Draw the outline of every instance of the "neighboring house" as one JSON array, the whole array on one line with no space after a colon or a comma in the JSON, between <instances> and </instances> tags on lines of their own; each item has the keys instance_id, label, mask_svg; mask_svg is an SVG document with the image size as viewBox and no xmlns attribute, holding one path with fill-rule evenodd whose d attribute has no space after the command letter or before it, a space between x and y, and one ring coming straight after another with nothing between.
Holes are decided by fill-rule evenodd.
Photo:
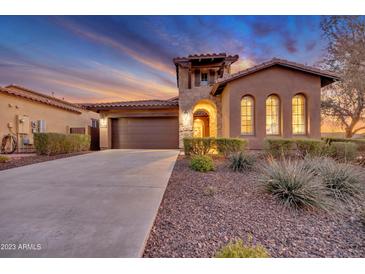
<instances>
[{"instance_id":1,"label":"neighboring house","mask_svg":"<svg viewBox=\"0 0 365 274\"><path fill-rule=\"evenodd\" d=\"M33 146L33 133L38 132L76 133L90 133L90 127L98 127L99 114L95 112L86 109L78 105L50 96L22 87L14 85L5 87L0 87L0 141L6 135L10 133L15 134L18 139L18 152L24 152L31 151Z\"/></svg>"},{"instance_id":2,"label":"neighboring house","mask_svg":"<svg viewBox=\"0 0 365 274\"><path fill-rule=\"evenodd\" d=\"M173 148L182 147L182 138L191 136L202 137L215 136L244 138L248 140L250 149L258 149L262 148L264 138L268 136L320 138L321 116L320 118L321 88L339 79L334 73L296 63L274 58L272 60L234 74L230 72L232 64L238 60L238 55L228 56L224 53L214 54L192 55L185 57L178 57L173 60L176 67L179 97L168 100L156 100L94 104L85 104L86 108L97 111L101 114L100 136L102 148Z\"/></svg>"}]
</instances>

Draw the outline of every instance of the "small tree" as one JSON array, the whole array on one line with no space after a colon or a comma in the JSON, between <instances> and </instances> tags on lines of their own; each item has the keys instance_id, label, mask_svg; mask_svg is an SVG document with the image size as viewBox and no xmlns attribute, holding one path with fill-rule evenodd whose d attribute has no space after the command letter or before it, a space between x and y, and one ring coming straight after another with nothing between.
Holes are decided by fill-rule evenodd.
<instances>
[{"instance_id":1,"label":"small tree","mask_svg":"<svg viewBox=\"0 0 365 274\"><path fill-rule=\"evenodd\" d=\"M328 54L324 61L324 68L338 72L342 80L333 84L325 89L322 98L322 111L323 115L333 118L339 123L345 131L346 137L350 138L356 133L365 128L365 126L358 127L358 123L362 121L365 122L365 25L365 16L331 16L329 17L323 17L321 21L321 27L323 34L328 41Z\"/></svg>"}]
</instances>

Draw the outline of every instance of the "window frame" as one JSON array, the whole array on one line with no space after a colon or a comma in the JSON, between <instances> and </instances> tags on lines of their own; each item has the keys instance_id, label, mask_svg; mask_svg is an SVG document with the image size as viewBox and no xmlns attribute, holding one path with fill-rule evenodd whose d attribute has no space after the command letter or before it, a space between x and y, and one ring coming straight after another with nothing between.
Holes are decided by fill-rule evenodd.
<instances>
[{"instance_id":1,"label":"window frame","mask_svg":"<svg viewBox=\"0 0 365 274\"><path fill-rule=\"evenodd\" d=\"M307 108L307 97L302 93L298 93L293 96L291 102L291 120L292 118L291 127L292 128L291 132L293 136L306 136L308 132L307 127L307 120L308 122L307 113L308 115ZM302 98L303 98L303 112L304 122L303 124L304 128L304 132L302 133L294 133L294 106L293 101L295 97L296 97L299 96ZM295 124L298 125L300 124Z\"/></svg>"},{"instance_id":2,"label":"window frame","mask_svg":"<svg viewBox=\"0 0 365 274\"><path fill-rule=\"evenodd\" d=\"M209 82L209 77L208 72L201 71L200 74L200 85L203 86L208 86ZM206 75L206 80L203 80L203 75Z\"/></svg>"},{"instance_id":3,"label":"window frame","mask_svg":"<svg viewBox=\"0 0 365 274\"><path fill-rule=\"evenodd\" d=\"M256 117L255 113L256 109L255 98L251 95L243 95L240 101L240 135L243 136L255 136L256 125L255 124ZM252 104L250 110L251 108L251 123L252 131L249 133L244 133L242 130L243 125L242 121L243 121L242 117L244 116L242 110L242 103L245 98L249 98L251 100ZM245 115L246 117L249 115ZM247 119L246 120L247 122Z\"/></svg>"},{"instance_id":4,"label":"window frame","mask_svg":"<svg viewBox=\"0 0 365 274\"><path fill-rule=\"evenodd\" d=\"M94 128L99 128L99 119L91 118L91 127Z\"/></svg>"},{"instance_id":5,"label":"window frame","mask_svg":"<svg viewBox=\"0 0 365 274\"><path fill-rule=\"evenodd\" d=\"M267 96L265 102L265 134L268 136L279 136L283 135L280 133L282 132L281 127L281 101L280 97L276 94L271 94ZM267 119L268 115L267 108L267 100L271 97L275 97L273 98L277 99L277 117L278 123L277 128L278 126L278 133L276 134L271 134L267 133ZM271 114L270 116L272 116Z\"/></svg>"}]
</instances>

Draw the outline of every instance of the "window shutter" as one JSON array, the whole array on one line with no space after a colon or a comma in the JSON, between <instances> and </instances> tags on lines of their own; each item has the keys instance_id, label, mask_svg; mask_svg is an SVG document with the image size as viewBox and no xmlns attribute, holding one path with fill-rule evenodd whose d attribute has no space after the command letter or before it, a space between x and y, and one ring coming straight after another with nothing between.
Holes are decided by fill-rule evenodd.
<instances>
[{"instance_id":1,"label":"window shutter","mask_svg":"<svg viewBox=\"0 0 365 274\"><path fill-rule=\"evenodd\" d=\"M197 87L201 86L200 85L200 69L199 71L198 69L194 71L195 85Z\"/></svg>"},{"instance_id":2,"label":"window shutter","mask_svg":"<svg viewBox=\"0 0 365 274\"><path fill-rule=\"evenodd\" d=\"M215 71L214 70L210 70L209 73L209 84L214 84Z\"/></svg>"}]
</instances>

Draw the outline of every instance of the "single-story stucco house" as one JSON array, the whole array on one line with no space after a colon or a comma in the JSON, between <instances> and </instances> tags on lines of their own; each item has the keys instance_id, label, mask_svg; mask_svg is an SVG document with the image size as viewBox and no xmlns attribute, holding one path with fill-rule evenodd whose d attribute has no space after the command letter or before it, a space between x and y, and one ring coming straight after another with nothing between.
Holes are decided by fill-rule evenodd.
<instances>
[{"instance_id":1,"label":"single-story stucco house","mask_svg":"<svg viewBox=\"0 0 365 274\"><path fill-rule=\"evenodd\" d=\"M321 116L320 118L321 89L339 79L334 73L308 66L276 58L250 68L231 74L231 65L239 59L238 55L231 56L224 53L214 54L190 55L186 57L179 57L172 59L176 67L177 84L179 92L179 96L168 100L153 100L88 104L83 105L88 109L99 112L101 116L100 125L100 148L182 148L182 138L191 136L202 137L238 137L248 139L250 149L262 149L263 139L268 136L320 138Z\"/></svg>"},{"instance_id":2,"label":"single-story stucco house","mask_svg":"<svg viewBox=\"0 0 365 274\"><path fill-rule=\"evenodd\" d=\"M0 87L0 142L4 136L11 134L17 137L17 148L16 152L33 152L33 135L37 132L53 132L66 134L71 133L75 133L90 134L91 130L98 127L99 114L93 111L88 110L79 105L68 102L64 100L16 85L11 85L4 87Z\"/></svg>"}]
</instances>

